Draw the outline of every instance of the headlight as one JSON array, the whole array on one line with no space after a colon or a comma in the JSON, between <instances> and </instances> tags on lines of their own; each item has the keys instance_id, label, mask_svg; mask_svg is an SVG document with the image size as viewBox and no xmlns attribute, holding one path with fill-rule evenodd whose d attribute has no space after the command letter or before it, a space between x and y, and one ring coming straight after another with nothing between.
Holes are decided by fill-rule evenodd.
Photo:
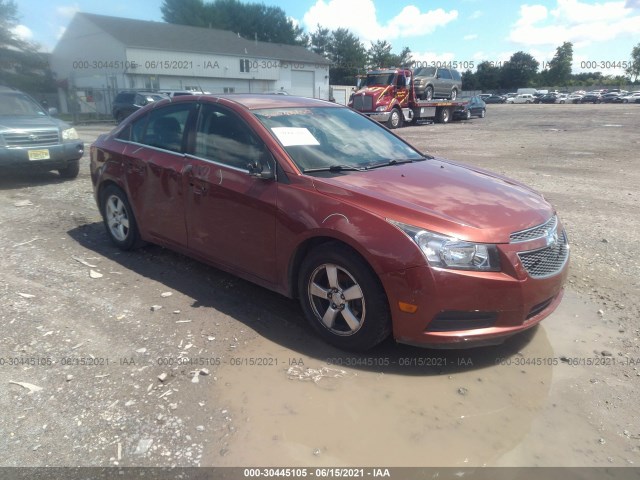
<instances>
[{"instance_id":1,"label":"headlight","mask_svg":"<svg viewBox=\"0 0 640 480\"><path fill-rule=\"evenodd\" d=\"M62 136L63 140L75 140L79 138L78 134L74 127L69 129L66 129L62 131Z\"/></svg>"},{"instance_id":2,"label":"headlight","mask_svg":"<svg viewBox=\"0 0 640 480\"><path fill-rule=\"evenodd\" d=\"M387 108L387 106L378 106L376 109L377 112L382 112L386 110Z\"/></svg>"},{"instance_id":3,"label":"headlight","mask_svg":"<svg viewBox=\"0 0 640 480\"><path fill-rule=\"evenodd\" d=\"M394 221L387 220L396 226L415 242L431 266L443 268L480 271L500 271L500 263L498 251L496 245L490 244L474 243L461 240L425 230L421 228Z\"/></svg>"}]
</instances>

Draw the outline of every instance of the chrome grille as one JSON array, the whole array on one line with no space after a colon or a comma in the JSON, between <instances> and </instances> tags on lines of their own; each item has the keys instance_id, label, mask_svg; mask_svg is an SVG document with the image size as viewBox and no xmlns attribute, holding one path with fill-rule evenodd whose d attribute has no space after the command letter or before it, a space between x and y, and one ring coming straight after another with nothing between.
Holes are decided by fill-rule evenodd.
<instances>
[{"instance_id":1,"label":"chrome grille","mask_svg":"<svg viewBox=\"0 0 640 480\"><path fill-rule=\"evenodd\" d=\"M557 235L557 242L547 247L537 250L526 252L521 252L517 254L523 266L530 276L534 278L542 278L551 276L558 273L562 269L566 263L569 255L569 249L565 232L564 230Z\"/></svg>"},{"instance_id":2,"label":"chrome grille","mask_svg":"<svg viewBox=\"0 0 640 480\"><path fill-rule=\"evenodd\" d=\"M558 222L557 218L554 214L547 222L532 228L512 233L510 236L510 243L516 243L534 240L546 237L552 232L556 230Z\"/></svg>"},{"instance_id":3,"label":"chrome grille","mask_svg":"<svg viewBox=\"0 0 640 480\"><path fill-rule=\"evenodd\" d=\"M353 108L360 111L368 112L372 110L372 97L367 95L355 95L353 98Z\"/></svg>"},{"instance_id":4,"label":"chrome grille","mask_svg":"<svg viewBox=\"0 0 640 480\"><path fill-rule=\"evenodd\" d=\"M57 145L59 143L59 133L57 129L55 130L42 130L20 131L15 131L5 132L1 135L3 136L7 146L12 147L29 147L42 146Z\"/></svg>"}]
</instances>

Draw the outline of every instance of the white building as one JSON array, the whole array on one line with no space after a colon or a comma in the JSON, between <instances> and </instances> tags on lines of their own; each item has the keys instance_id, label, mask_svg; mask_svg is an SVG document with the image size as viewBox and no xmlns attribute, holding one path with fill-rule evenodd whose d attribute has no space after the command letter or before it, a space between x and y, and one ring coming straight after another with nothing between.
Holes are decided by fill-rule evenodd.
<instances>
[{"instance_id":1,"label":"white building","mask_svg":"<svg viewBox=\"0 0 640 480\"><path fill-rule=\"evenodd\" d=\"M77 12L51 54L51 67L60 86L63 111L69 91L77 92L81 110L109 113L112 100L117 92L125 89L152 90L183 90L188 89L220 93L272 92L285 90L289 94L329 99L329 61L303 47L248 40L228 31L114 17Z\"/></svg>"}]
</instances>

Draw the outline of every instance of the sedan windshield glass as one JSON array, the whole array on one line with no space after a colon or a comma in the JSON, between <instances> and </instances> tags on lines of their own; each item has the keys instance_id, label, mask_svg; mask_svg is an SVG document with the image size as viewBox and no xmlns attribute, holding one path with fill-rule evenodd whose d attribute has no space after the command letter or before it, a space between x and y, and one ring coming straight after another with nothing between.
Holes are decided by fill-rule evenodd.
<instances>
[{"instance_id":1,"label":"sedan windshield glass","mask_svg":"<svg viewBox=\"0 0 640 480\"><path fill-rule=\"evenodd\" d=\"M46 116L45 112L40 106L25 95L12 93L0 93L0 116Z\"/></svg>"},{"instance_id":2,"label":"sedan windshield glass","mask_svg":"<svg viewBox=\"0 0 640 480\"><path fill-rule=\"evenodd\" d=\"M322 169L330 169L336 171L363 169L382 165L393 165L410 161L424 160L424 156L377 124L347 108L315 107L313 108L289 108L257 110L253 112L257 117L282 145L299 168L303 171Z\"/></svg>"}]
</instances>

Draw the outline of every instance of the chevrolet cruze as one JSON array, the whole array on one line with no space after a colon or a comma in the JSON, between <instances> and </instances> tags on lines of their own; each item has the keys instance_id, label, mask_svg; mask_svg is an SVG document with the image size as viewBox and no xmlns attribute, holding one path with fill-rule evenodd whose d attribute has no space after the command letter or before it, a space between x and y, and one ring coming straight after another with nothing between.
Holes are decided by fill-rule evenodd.
<instances>
[{"instance_id":1,"label":"chevrolet cruze","mask_svg":"<svg viewBox=\"0 0 640 480\"><path fill-rule=\"evenodd\" d=\"M499 343L510 336L534 326L554 311L561 299L568 268L569 250L566 233L553 207L540 194L515 181L482 170L424 154L372 120L348 108L318 100L290 96L248 95L219 96L205 95L162 100L137 111L109 134L101 136L91 147L91 172L96 198L109 237L120 249L132 249L150 241L193 257L299 301L306 317L326 341L342 349L367 350L391 335L400 343L455 348Z\"/></svg>"}]
</instances>

